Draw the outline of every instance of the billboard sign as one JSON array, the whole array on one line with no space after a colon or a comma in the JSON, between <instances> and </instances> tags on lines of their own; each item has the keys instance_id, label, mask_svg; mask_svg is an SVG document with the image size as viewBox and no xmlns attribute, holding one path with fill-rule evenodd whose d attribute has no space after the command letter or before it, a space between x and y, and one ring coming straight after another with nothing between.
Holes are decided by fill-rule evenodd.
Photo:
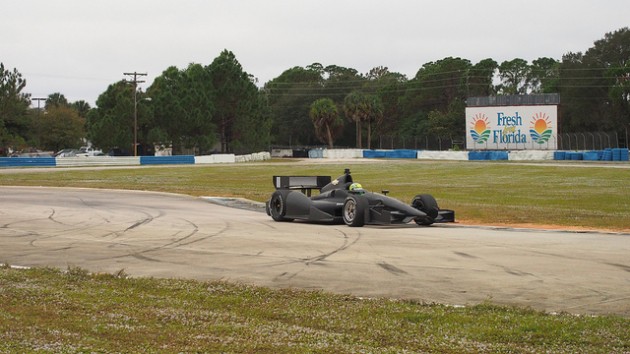
<instances>
[{"instance_id":1,"label":"billboard sign","mask_svg":"<svg viewBox=\"0 0 630 354\"><path fill-rule=\"evenodd\" d=\"M470 150L555 150L557 146L557 105L532 105L528 106L500 106L466 107L466 147Z\"/></svg>"}]
</instances>

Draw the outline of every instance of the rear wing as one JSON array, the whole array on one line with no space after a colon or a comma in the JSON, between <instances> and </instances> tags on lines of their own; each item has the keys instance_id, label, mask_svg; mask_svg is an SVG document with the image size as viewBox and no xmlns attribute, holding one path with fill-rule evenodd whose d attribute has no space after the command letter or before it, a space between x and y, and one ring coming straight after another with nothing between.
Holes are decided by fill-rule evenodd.
<instances>
[{"instance_id":1,"label":"rear wing","mask_svg":"<svg viewBox=\"0 0 630 354\"><path fill-rule=\"evenodd\" d=\"M331 182L331 176L273 176L273 180L274 186L276 190L281 189L285 189L300 190L307 195L310 196L312 189L317 189L319 190Z\"/></svg>"}]
</instances>

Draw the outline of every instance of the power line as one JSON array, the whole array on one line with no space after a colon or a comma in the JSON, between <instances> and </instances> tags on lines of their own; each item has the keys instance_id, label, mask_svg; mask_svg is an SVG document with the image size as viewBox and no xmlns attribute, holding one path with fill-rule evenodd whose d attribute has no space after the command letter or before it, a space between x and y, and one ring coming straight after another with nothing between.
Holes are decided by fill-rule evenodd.
<instances>
[{"instance_id":1,"label":"power line","mask_svg":"<svg viewBox=\"0 0 630 354\"><path fill-rule=\"evenodd\" d=\"M133 76L133 81L134 87L136 87L138 83L143 83L146 81L142 80L138 80L138 77L141 76L147 76L147 73L142 73L135 72L131 73L124 73L124 75L129 76Z\"/></svg>"}]
</instances>

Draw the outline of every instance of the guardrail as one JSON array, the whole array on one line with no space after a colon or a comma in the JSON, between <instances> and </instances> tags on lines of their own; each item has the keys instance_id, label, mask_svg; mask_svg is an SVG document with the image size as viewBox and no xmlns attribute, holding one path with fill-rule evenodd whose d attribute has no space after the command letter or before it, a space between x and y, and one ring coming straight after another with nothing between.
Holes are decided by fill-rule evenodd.
<instances>
[{"instance_id":1,"label":"guardrail","mask_svg":"<svg viewBox=\"0 0 630 354\"><path fill-rule=\"evenodd\" d=\"M61 167L70 167L93 166L115 166L140 165L140 157L98 157L72 157L56 158L56 166Z\"/></svg>"},{"instance_id":2,"label":"guardrail","mask_svg":"<svg viewBox=\"0 0 630 354\"><path fill-rule=\"evenodd\" d=\"M521 161L560 160L602 161L623 162L629 161L630 150L623 148L582 151L520 150L516 151L435 151L402 149L398 150L324 149L314 149L307 152L309 158L320 159L360 159L367 158L443 160L477 161L484 160L490 161L503 160ZM0 157L0 167L63 167L100 166L161 165L192 164L237 163L268 160L273 156L268 151L246 155L220 154L201 156L186 155L166 156L112 157L75 157L63 158L41 157ZM287 155L288 151L283 151L282 157L293 157Z\"/></svg>"},{"instance_id":3,"label":"guardrail","mask_svg":"<svg viewBox=\"0 0 630 354\"><path fill-rule=\"evenodd\" d=\"M205 156L182 155L167 156L111 157L107 156L89 157L64 157L60 158L50 157L0 157L0 168L5 167L72 167L95 166L123 166L146 165L166 165L189 164L204 164L227 163L258 161L268 160L272 157L268 151L244 155L225 154L203 155Z\"/></svg>"},{"instance_id":4,"label":"guardrail","mask_svg":"<svg viewBox=\"0 0 630 354\"><path fill-rule=\"evenodd\" d=\"M566 160L607 161L617 161L621 162L628 161L629 150L624 148L599 150L595 151L565 151L543 150L517 150L513 151L499 150L453 151L408 150L410 149L386 150L336 149L330 150L318 148L307 151L310 158L336 159L375 158L389 158L396 159L401 158L431 160L489 161L505 160L518 161ZM277 150L283 154L275 157L292 157L289 150Z\"/></svg>"},{"instance_id":5,"label":"guardrail","mask_svg":"<svg viewBox=\"0 0 630 354\"><path fill-rule=\"evenodd\" d=\"M611 149L597 150L576 152L574 151L554 151L554 160L575 160L598 161L629 161L629 149L617 148L615 149Z\"/></svg>"},{"instance_id":6,"label":"guardrail","mask_svg":"<svg viewBox=\"0 0 630 354\"><path fill-rule=\"evenodd\" d=\"M52 167L56 166L56 158L50 157L2 157L0 160L0 167L36 167L40 166L45 167Z\"/></svg>"},{"instance_id":7,"label":"guardrail","mask_svg":"<svg viewBox=\"0 0 630 354\"><path fill-rule=\"evenodd\" d=\"M185 164L195 164L195 159L194 155L176 155L172 156L140 156L140 165L162 165Z\"/></svg>"}]
</instances>

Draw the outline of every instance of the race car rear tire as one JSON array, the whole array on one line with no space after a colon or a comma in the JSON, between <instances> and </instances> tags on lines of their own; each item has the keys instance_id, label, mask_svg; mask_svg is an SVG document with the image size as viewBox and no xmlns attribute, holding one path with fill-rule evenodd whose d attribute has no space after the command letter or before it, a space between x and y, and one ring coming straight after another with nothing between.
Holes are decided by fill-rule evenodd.
<instances>
[{"instance_id":1,"label":"race car rear tire","mask_svg":"<svg viewBox=\"0 0 630 354\"><path fill-rule=\"evenodd\" d=\"M439 208L437 202L433 196L428 194L421 194L415 196L411 202L411 206L427 214L428 218L419 218L414 221L419 225L427 226L433 224L439 213Z\"/></svg>"},{"instance_id":2,"label":"race car rear tire","mask_svg":"<svg viewBox=\"0 0 630 354\"><path fill-rule=\"evenodd\" d=\"M289 191L275 191L272 195L269 201L269 214L271 215L272 219L279 222L284 221L293 221L293 219L284 217L287 209L286 204L286 198Z\"/></svg>"},{"instance_id":3,"label":"race car rear tire","mask_svg":"<svg viewBox=\"0 0 630 354\"><path fill-rule=\"evenodd\" d=\"M345 224L351 227L360 227L364 226L365 222L365 214L367 213L369 206L368 202L366 198L358 195L351 195L346 198L343 206L342 213L343 220Z\"/></svg>"}]
</instances>

